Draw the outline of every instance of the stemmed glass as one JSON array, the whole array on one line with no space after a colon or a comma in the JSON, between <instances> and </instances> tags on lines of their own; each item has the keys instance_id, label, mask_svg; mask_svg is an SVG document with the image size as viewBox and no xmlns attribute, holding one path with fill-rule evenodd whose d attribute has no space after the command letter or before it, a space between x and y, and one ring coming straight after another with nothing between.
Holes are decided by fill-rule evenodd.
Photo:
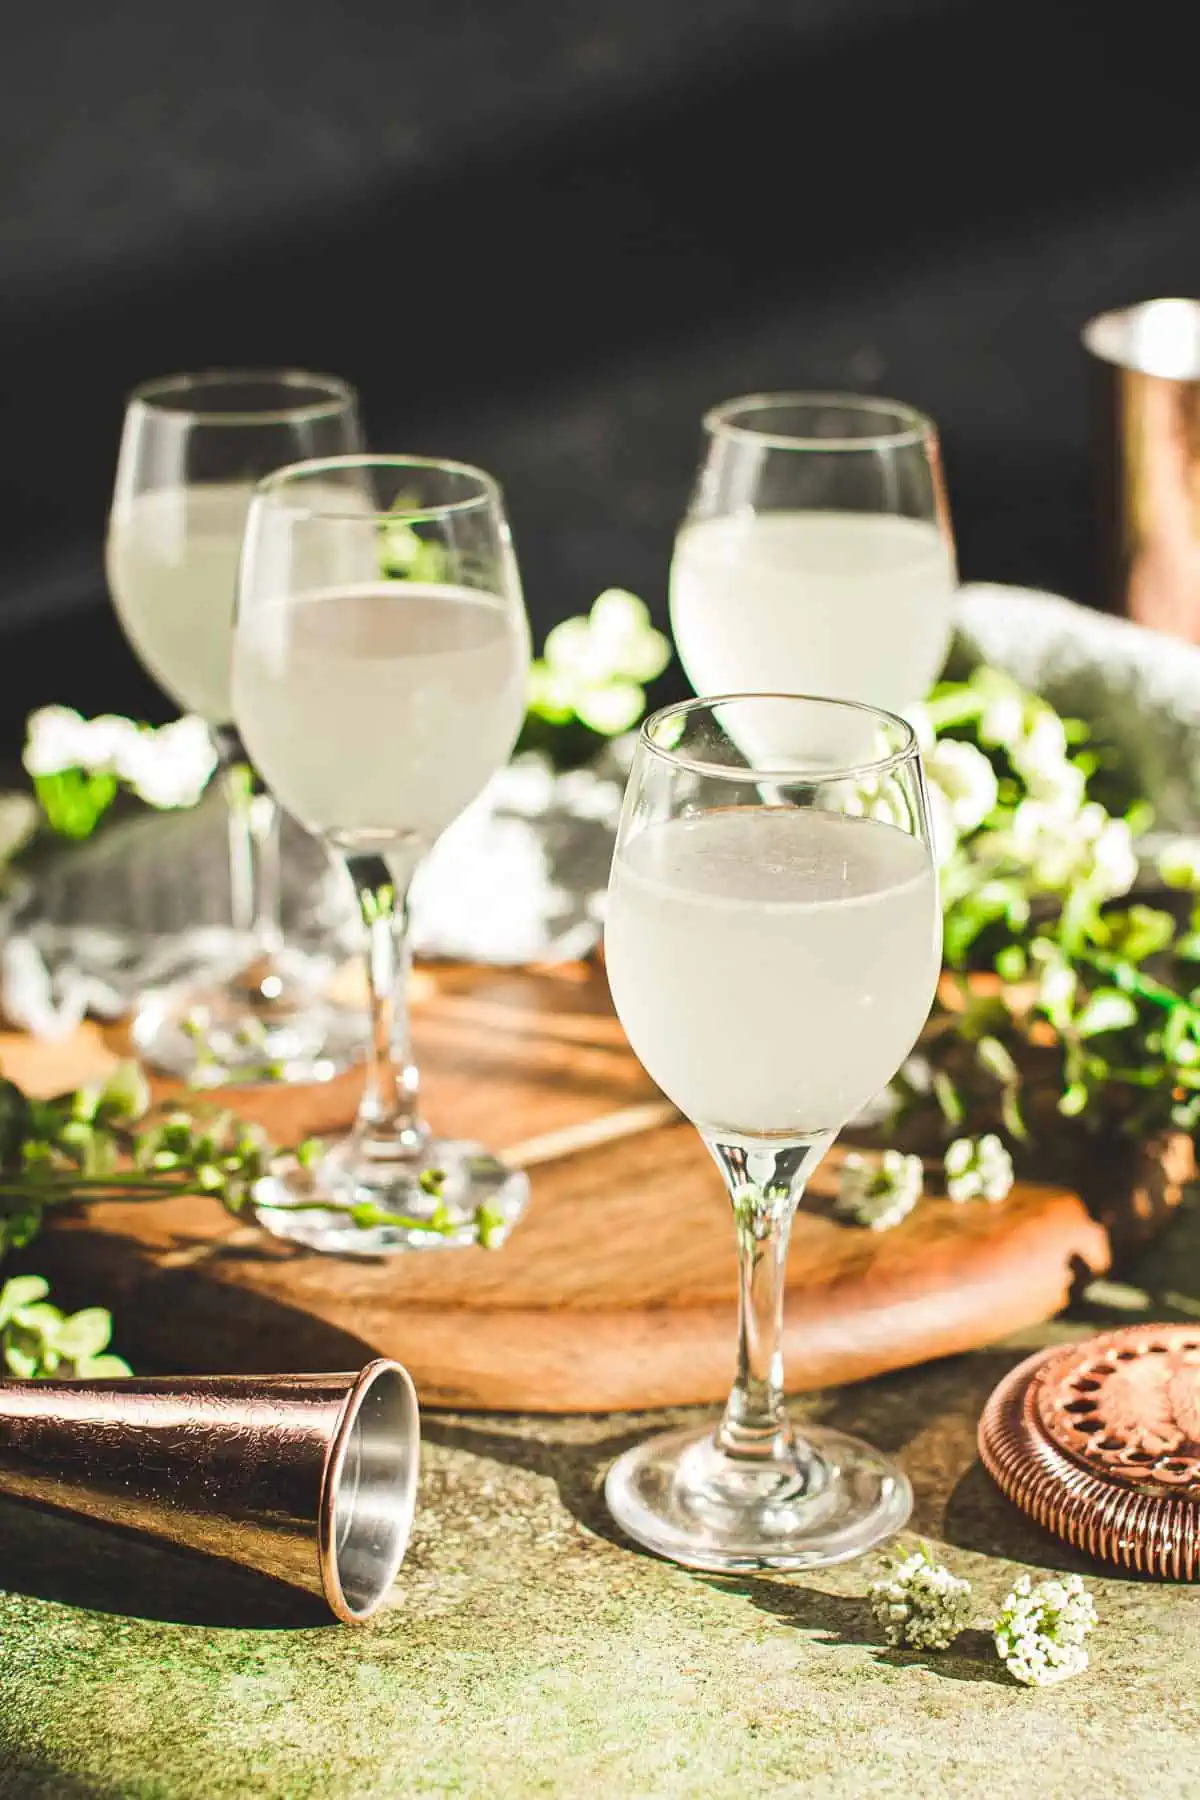
<instances>
[{"instance_id":1,"label":"stemmed glass","mask_svg":"<svg viewBox=\"0 0 1200 1800\"><path fill-rule=\"evenodd\" d=\"M613 999L630 1043L651 1076L697 1128L725 1180L733 1210L740 1272L736 1383L716 1430L687 1428L654 1438L620 1457L607 1477L608 1508L628 1534L657 1553L691 1567L722 1571L823 1565L858 1554L900 1528L912 1506L908 1481L882 1455L857 1440L829 1430L793 1431L783 1405L782 1319L786 1257L792 1218L811 1173L844 1123L887 1084L914 1044L932 1003L940 963L941 927L924 776L913 731L898 717L853 703L795 696L748 695L685 703L654 714L642 727L629 777L610 880L604 951ZM788 744L787 760L756 755L746 746Z\"/></svg>"},{"instance_id":2,"label":"stemmed glass","mask_svg":"<svg viewBox=\"0 0 1200 1800\"><path fill-rule=\"evenodd\" d=\"M361 450L362 434L355 391L338 377L287 370L218 370L153 379L137 388L127 401L107 543L107 571L113 603L126 637L146 669L178 705L208 722L221 761L229 812L230 880L237 966L146 996L134 1022L134 1038L147 1060L172 1073L191 1076L202 1063L206 1083L231 1077L249 1062L262 1074L278 1066L293 1080L332 1074L349 1046L337 1043L339 1010L320 1003L317 971L284 945L279 918L279 812L249 764L231 717L230 664L237 565L251 492L262 475L303 457Z\"/></svg>"},{"instance_id":3,"label":"stemmed glass","mask_svg":"<svg viewBox=\"0 0 1200 1800\"><path fill-rule=\"evenodd\" d=\"M670 583L671 623L682 664L697 695L785 690L834 696L899 710L924 698L946 659L956 578L954 550L935 426L918 411L894 401L847 395L767 394L729 401L705 416L705 449L688 512L677 536Z\"/></svg>"},{"instance_id":4,"label":"stemmed glass","mask_svg":"<svg viewBox=\"0 0 1200 1800\"><path fill-rule=\"evenodd\" d=\"M315 1168L271 1179L259 1189L261 1223L312 1248L361 1254L473 1241L480 1222L495 1242L525 1206L528 1182L474 1143L434 1139L418 1113L418 1082L406 1025L406 897L420 858L510 756L524 717L531 642L501 492L491 476L462 464L403 456L316 459L282 470L261 482L251 503L239 575L233 662L233 713L251 756L282 805L343 858L358 895L368 938L370 1036L367 1080L355 1126Z\"/></svg>"}]
</instances>

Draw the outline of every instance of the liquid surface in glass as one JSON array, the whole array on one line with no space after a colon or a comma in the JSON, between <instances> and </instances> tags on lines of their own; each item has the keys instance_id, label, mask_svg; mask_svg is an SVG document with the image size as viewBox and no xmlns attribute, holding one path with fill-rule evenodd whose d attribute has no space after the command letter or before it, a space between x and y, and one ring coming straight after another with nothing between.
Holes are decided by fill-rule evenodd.
<instances>
[{"instance_id":1,"label":"liquid surface in glass","mask_svg":"<svg viewBox=\"0 0 1200 1800\"><path fill-rule=\"evenodd\" d=\"M915 1041L931 1005L940 962L940 924L934 871L926 844L891 825L805 808L743 805L651 824L622 843L614 862L605 931L606 964L616 1009L636 1055L669 1098L700 1127L736 1134L811 1133L838 1128L888 1083Z\"/></svg>"},{"instance_id":2,"label":"liquid surface in glass","mask_svg":"<svg viewBox=\"0 0 1200 1800\"><path fill-rule=\"evenodd\" d=\"M231 721L230 658L236 580L243 533L254 482L216 483L148 491L116 505L110 524L107 552L108 582L122 628L142 664L182 710L196 712L213 726Z\"/></svg>"},{"instance_id":3,"label":"liquid surface in glass","mask_svg":"<svg viewBox=\"0 0 1200 1800\"><path fill-rule=\"evenodd\" d=\"M778 511L730 515L684 524L677 541L671 575L671 624L682 664L697 695L780 691L848 699L896 710L923 699L942 669L949 640L956 575L952 551L935 525L924 520L875 513Z\"/></svg>"},{"instance_id":4,"label":"liquid surface in glass","mask_svg":"<svg viewBox=\"0 0 1200 1800\"><path fill-rule=\"evenodd\" d=\"M250 604L239 619L234 646L234 711L249 754L281 803L311 830L327 834L346 847L406 837L428 844L471 802L510 753L524 717L529 646L523 611L476 589L384 581Z\"/></svg>"}]
</instances>

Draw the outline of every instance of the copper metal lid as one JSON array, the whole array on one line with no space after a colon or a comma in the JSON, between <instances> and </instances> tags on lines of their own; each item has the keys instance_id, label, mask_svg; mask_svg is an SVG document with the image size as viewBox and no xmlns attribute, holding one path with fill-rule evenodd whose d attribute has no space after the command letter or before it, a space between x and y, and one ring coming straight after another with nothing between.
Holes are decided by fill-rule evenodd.
<instances>
[{"instance_id":1,"label":"copper metal lid","mask_svg":"<svg viewBox=\"0 0 1200 1800\"><path fill-rule=\"evenodd\" d=\"M1200 1579L1200 1326L1140 1325L1109 1332L1077 1344L1042 1352L1019 1365L996 1387L983 1412L979 1432L980 1458L1006 1495L1045 1528L1088 1554L1140 1573L1187 1580Z\"/></svg>"}]
</instances>

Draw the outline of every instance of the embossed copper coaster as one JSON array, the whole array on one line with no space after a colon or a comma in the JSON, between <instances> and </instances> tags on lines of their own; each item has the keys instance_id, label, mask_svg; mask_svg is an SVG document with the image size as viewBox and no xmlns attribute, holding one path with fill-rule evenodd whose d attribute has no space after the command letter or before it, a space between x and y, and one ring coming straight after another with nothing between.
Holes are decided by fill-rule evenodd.
<instances>
[{"instance_id":1,"label":"embossed copper coaster","mask_svg":"<svg viewBox=\"0 0 1200 1800\"><path fill-rule=\"evenodd\" d=\"M978 1437L981 1459L1005 1494L1046 1529L1093 1556L1141 1573L1185 1580L1200 1579L1200 1326L1141 1325L1108 1332L1074 1345L1042 1352L1019 1365L996 1387L983 1412Z\"/></svg>"}]
</instances>

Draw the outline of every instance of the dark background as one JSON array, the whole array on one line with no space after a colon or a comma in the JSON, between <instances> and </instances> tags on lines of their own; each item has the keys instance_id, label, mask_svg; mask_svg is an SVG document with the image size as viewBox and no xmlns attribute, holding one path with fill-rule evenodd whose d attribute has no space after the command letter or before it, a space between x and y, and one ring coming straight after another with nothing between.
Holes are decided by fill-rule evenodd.
<instances>
[{"instance_id":1,"label":"dark background","mask_svg":"<svg viewBox=\"0 0 1200 1800\"><path fill-rule=\"evenodd\" d=\"M1162 294L1200 294L1200 134L1184 7L1013 0L1003 7L922 0L213 0L100 0L7 16L0 82L0 752L12 752L29 708L51 700L162 719L172 710L134 663L107 608L100 552L125 390L147 375L218 364L289 363L341 372L360 386L374 448L451 454L489 466L505 483L537 633L614 582L634 587L665 617L665 571L707 404L757 387L812 386L882 391L927 409L942 428L963 575L1091 593L1091 534L1085 373L1078 328L1096 310Z\"/></svg>"}]
</instances>

